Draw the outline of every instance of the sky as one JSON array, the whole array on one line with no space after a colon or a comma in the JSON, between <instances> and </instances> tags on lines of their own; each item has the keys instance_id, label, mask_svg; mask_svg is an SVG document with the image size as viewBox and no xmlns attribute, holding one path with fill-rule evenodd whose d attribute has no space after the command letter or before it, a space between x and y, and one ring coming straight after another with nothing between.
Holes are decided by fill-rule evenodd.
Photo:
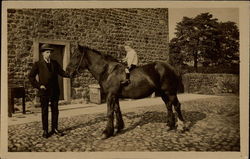
<instances>
[{"instance_id":1,"label":"sky","mask_svg":"<svg viewBox=\"0 0 250 159\"><path fill-rule=\"evenodd\" d=\"M193 18L202 13L204 13L208 12L213 15L213 18L217 18L218 20L218 22L225 22L230 21L235 22L239 27L239 12L238 8L169 8L169 37L170 41L174 36L175 38L174 32L176 32L175 28L177 23L181 21L184 16L188 17Z\"/></svg>"}]
</instances>

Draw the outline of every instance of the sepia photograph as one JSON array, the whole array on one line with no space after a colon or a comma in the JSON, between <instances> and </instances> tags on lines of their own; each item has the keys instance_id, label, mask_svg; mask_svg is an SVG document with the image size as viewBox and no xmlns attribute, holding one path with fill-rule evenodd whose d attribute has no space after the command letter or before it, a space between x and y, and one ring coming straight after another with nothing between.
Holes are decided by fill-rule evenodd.
<instances>
[{"instance_id":1,"label":"sepia photograph","mask_svg":"<svg viewBox=\"0 0 250 159\"><path fill-rule=\"evenodd\" d=\"M5 158L67 158L117 158L121 159L134 158L175 158L222 158L224 155L229 158L247 158L249 119L249 20L249 2L194 2L196 6L189 2L179 2L171 3L158 1L154 2L147 1L109 2L69 2L65 1L41 2L17 2L3 2L2 13L2 37L1 70L1 153L0 157Z\"/></svg>"}]
</instances>

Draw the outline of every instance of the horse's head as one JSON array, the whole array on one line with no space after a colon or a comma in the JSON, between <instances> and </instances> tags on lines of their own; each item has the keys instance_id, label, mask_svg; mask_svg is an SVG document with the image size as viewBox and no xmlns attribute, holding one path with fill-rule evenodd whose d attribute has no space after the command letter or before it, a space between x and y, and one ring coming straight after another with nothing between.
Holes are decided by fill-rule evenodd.
<instances>
[{"instance_id":1,"label":"horse's head","mask_svg":"<svg viewBox=\"0 0 250 159\"><path fill-rule=\"evenodd\" d=\"M84 58L85 54L84 47L80 45L79 44L75 50L74 49L73 55L70 59L70 61L66 69L66 70L72 77L76 75L77 74L79 74L79 71L86 68L86 63Z\"/></svg>"}]
</instances>

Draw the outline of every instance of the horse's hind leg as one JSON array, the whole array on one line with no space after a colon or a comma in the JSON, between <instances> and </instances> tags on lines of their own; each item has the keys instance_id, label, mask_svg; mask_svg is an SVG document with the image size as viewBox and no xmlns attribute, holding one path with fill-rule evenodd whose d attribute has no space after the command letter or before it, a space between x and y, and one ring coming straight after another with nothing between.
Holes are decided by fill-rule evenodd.
<instances>
[{"instance_id":1,"label":"horse's hind leg","mask_svg":"<svg viewBox=\"0 0 250 159\"><path fill-rule=\"evenodd\" d=\"M170 130L174 129L176 124L175 123L175 118L172 108L172 100L169 99L169 95L168 97L163 91L160 92L161 96L161 97L165 104L167 108L167 126L169 127L168 130Z\"/></svg>"},{"instance_id":2,"label":"horse's hind leg","mask_svg":"<svg viewBox=\"0 0 250 159\"><path fill-rule=\"evenodd\" d=\"M184 119L182 115L181 109L181 105L176 95L172 97L171 97L173 101L173 103L175 110L177 113L179 119L184 122Z\"/></svg>"},{"instance_id":3,"label":"horse's hind leg","mask_svg":"<svg viewBox=\"0 0 250 159\"><path fill-rule=\"evenodd\" d=\"M119 133L124 127L124 120L123 122L121 111L120 112L119 98L116 98L115 107L114 108L116 116L116 123L115 128L117 129L117 133Z\"/></svg>"},{"instance_id":4,"label":"horse's hind leg","mask_svg":"<svg viewBox=\"0 0 250 159\"><path fill-rule=\"evenodd\" d=\"M180 130L184 131L185 130L188 128L187 124L184 119L182 115L181 109L181 105L176 95L172 97L173 101L173 103L176 113L177 111L178 119L179 119L177 123L177 129Z\"/></svg>"}]
</instances>

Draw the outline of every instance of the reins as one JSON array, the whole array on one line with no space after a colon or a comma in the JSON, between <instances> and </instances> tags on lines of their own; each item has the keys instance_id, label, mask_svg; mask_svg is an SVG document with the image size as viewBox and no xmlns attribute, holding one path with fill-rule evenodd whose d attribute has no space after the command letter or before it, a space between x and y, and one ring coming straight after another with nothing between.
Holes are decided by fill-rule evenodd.
<instances>
[{"instance_id":1,"label":"reins","mask_svg":"<svg viewBox=\"0 0 250 159\"><path fill-rule=\"evenodd\" d=\"M79 74L79 69L83 59L84 54L82 54L80 61L77 67L74 72L78 72L76 73Z\"/></svg>"}]
</instances>

